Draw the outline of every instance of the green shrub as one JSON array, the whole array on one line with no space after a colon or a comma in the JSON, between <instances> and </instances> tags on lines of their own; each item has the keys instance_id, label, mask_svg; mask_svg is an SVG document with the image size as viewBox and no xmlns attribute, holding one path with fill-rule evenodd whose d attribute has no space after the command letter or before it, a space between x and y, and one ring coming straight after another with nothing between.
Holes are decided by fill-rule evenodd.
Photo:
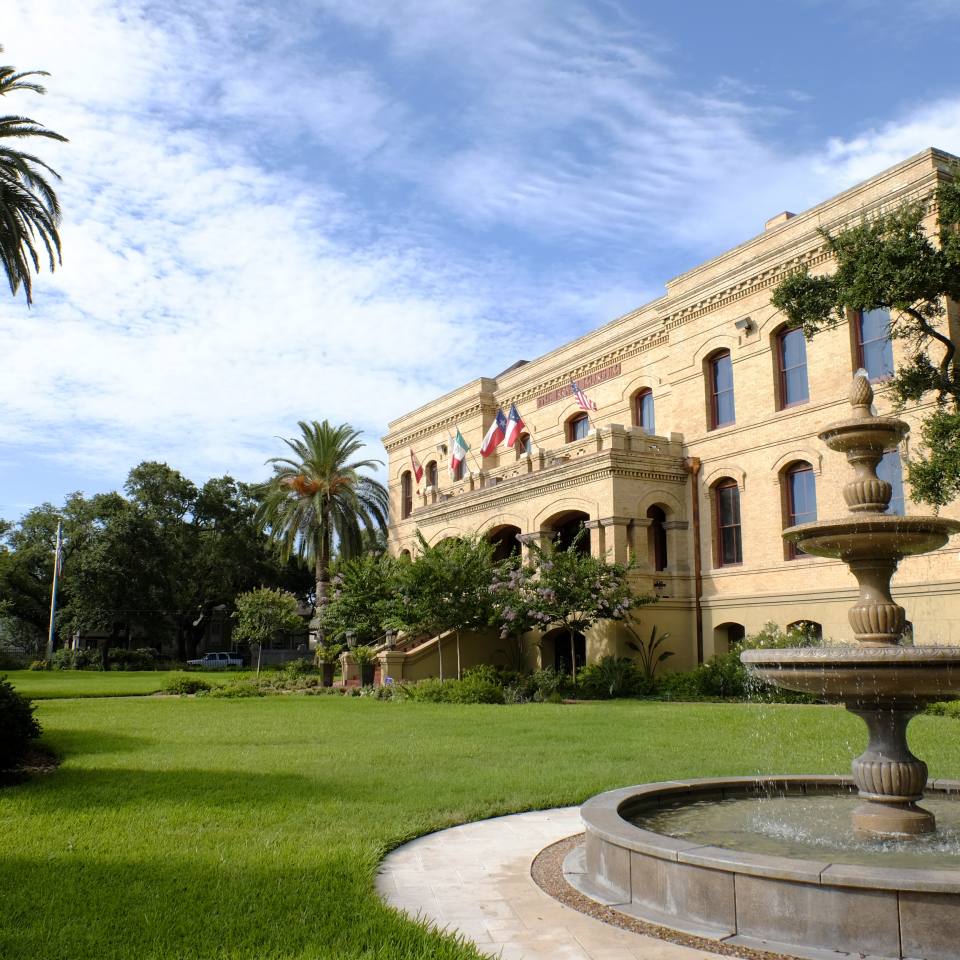
<instances>
[{"instance_id":1,"label":"green shrub","mask_svg":"<svg viewBox=\"0 0 960 960\"><path fill-rule=\"evenodd\" d=\"M0 677L0 770L8 770L17 765L24 755L31 741L40 735L41 731L39 723L33 716L34 707L29 700L18 693L5 677Z\"/></svg>"},{"instance_id":2,"label":"green shrub","mask_svg":"<svg viewBox=\"0 0 960 960\"><path fill-rule=\"evenodd\" d=\"M162 690L167 693L183 695L188 695L211 690L211 684L206 680L198 676L182 674L173 674L165 679Z\"/></svg>"},{"instance_id":3,"label":"green shrub","mask_svg":"<svg viewBox=\"0 0 960 960\"><path fill-rule=\"evenodd\" d=\"M46 671L51 669L51 662L47 660L34 660L29 664L28 669L32 671Z\"/></svg>"},{"instance_id":4,"label":"green shrub","mask_svg":"<svg viewBox=\"0 0 960 960\"><path fill-rule=\"evenodd\" d=\"M393 697L397 699L407 699L421 702L473 704L479 703L496 704L503 704L505 700L503 687L497 682L486 679L482 673L477 676L465 675L462 680L451 680L441 681L437 678L429 678L417 683L396 685Z\"/></svg>"},{"instance_id":5,"label":"green shrub","mask_svg":"<svg viewBox=\"0 0 960 960\"><path fill-rule=\"evenodd\" d=\"M209 690L207 695L211 697L233 699L266 696L270 690L269 685L252 679L250 680L238 680L225 684L216 686Z\"/></svg>"},{"instance_id":6,"label":"green shrub","mask_svg":"<svg viewBox=\"0 0 960 960\"><path fill-rule=\"evenodd\" d=\"M316 664L304 658L297 658L284 664L280 673L290 677L299 677L318 673Z\"/></svg>"},{"instance_id":7,"label":"green shrub","mask_svg":"<svg viewBox=\"0 0 960 960\"><path fill-rule=\"evenodd\" d=\"M817 702L815 697L771 686L750 673L740 660L740 654L744 649L803 647L819 645L820 640L808 633L800 631L785 632L774 623L768 623L757 633L749 636L727 653L719 654L691 671L664 675L656 680L656 692L664 698L674 700L737 699L800 703Z\"/></svg>"},{"instance_id":8,"label":"green shrub","mask_svg":"<svg viewBox=\"0 0 960 960\"><path fill-rule=\"evenodd\" d=\"M102 652L98 649L76 649L60 648L54 652L52 659L52 668L62 670L103 669L103 659Z\"/></svg>"},{"instance_id":9,"label":"green shrub","mask_svg":"<svg viewBox=\"0 0 960 960\"><path fill-rule=\"evenodd\" d=\"M596 662L583 667L578 676L579 693L582 697L593 699L604 699L637 695L641 693L649 693L653 688L652 680L647 680L638 666L632 659L607 655Z\"/></svg>"},{"instance_id":10,"label":"green shrub","mask_svg":"<svg viewBox=\"0 0 960 960\"><path fill-rule=\"evenodd\" d=\"M570 683L570 678L551 667L535 670L525 681L532 700L539 701L546 701L554 693L562 693Z\"/></svg>"},{"instance_id":11,"label":"green shrub","mask_svg":"<svg viewBox=\"0 0 960 960\"><path fill-rule=\"evenodd\" d=\"M929 715L949 717L960 720L960 701L942 701L929 704L924 712Z\"/></svg>"},{"instance_id":12,"label":"green shrub","mask_svg":"<svg viewBox=\"0 0 960 960\"><path fill-rule=\"evenodd\" d=\"M156 669L159 656L156 650L150 647L145 647L132 650L124 648L112 648L108 650L106 661L110 670L121 671L128 671L151 670Z\"/></svg>"},{"instance_id":13,"label":"green shrub","mask_svg":"<svg viewBox=\"0 0 960 960\"><path fill-rule=\"evenodd\" d=\"M564 702L564 698L559 690L554 690L546 697L544 702L552 704L561 704Z\"/></svg>"}]
</instances>

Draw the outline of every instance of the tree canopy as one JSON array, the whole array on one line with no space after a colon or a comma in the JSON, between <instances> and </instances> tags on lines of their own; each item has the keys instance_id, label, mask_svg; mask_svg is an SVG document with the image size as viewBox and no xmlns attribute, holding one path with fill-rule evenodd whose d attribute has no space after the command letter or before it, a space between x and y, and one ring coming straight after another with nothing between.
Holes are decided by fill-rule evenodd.
<instances>
[{"instance_id":1,"label":"tree canopy","mask_svg":"<svg viewBox=\"0 0 960 960\"><path fill-rule=\"evenodd\" d=\"M771 302L809 338L844 321L851 312L885 309L890 311L889 335L905 344L905 356L896 369L889 386L898 407L934 396L934 409L924 417L920 431L923 449L913 451L907 467L912 499L941 507L960 495L960 358L957 351L957 330L950 328L946 301L960 302L960 170L953 168L951 178L940 183L929 199L905 202L894 209L864 218L859 224L836 233L821 231L836 265L833 274L812 276L806 269L790 274L775 288ZM936 228L929 232L926 225L932 214Z\"/></svg>"},{"instance_id":2,"label":"tree canopy","mask_svg":"<svg viewBox=\"0 0 960 960\"><path fill-rule=\"evenodd\" d=\"M335 426L325 421L298 422L300 437L283 439L292 455L267 460L274 468L274 477L259 490L262 500L258 515L259 521L279 545L285 559L295 554L314 563L316 575L316 595L318 608L326 605L329 593L330 566L336 545L343 559L360 554L364 547L364 531L385 531L387 524L389 499L386 487L361 471L377 469L381 462L374 459L354 459L364 446L360 433L347 424Z\"/></svg>"},{"instance_id":3,"label":"tree canopy","mask_svg":"<svg viewBox=\"0 0 960 960\"><path fill-rule=\"evenodd\" d=\"M32 274L39 271L43 254L52 272L61 260L61 245L59 231L62 210L50 179L60 179L55 170L36 156L19 148L21 141L38 138L65 142L66 138L28 117L17 115L0 115L0 261L14 297L22 286L28 303L32 303ZM13 66L0 66L0 97L23 91L44 95L46 89L33 78L48 76L45 71L18 72Z\"/></svg>"}]
</instances>

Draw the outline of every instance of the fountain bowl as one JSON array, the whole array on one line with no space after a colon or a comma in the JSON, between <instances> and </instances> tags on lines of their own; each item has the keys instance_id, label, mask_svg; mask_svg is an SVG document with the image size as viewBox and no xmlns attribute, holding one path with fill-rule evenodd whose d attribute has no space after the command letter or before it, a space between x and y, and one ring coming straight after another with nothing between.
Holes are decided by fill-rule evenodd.
<instances>
[{"instance_id":1,"label":"fountain bowl","mask_svg":"<svg viewBox=\"0 0 960 960\"><path fill-rule=\"evenodd\" d=\"M856 646L852 644L835 644L818 647L794 648L761 648L745 650L739 657L752 673L777 686L814 695L830 702L841 702L854 708L909 706L916 705L919 709L928 703L960 696L960 647L924 645L916 646Z\"/></svg>"},{"instance_id":2,"label":"fountain bowl","mask_svg":"<svg viewBox=\"0 0 960 960\"><path fill-rule=\"evenodd\" d=\"M569 854L564 865L565 878L583 894L633 918L697 936L798 957L869 957L879 960L957 960L960 937L960 869L908 869L833 861L828 847L816 860L762 854L679 838L637 826L628 819L659 807L743 797L784 796L789 800L827 793L855 795L857 789L850 778L831 776L778 776L683 780L647 784L610 791L591 798L581 808L586 843ZM931 781L926 794L960 802L960 781Z\"/></svg>"},{"instance_id":3,"label":"fountain bowl","mask_svg":"<svg viewBox=\"0 0 960 960\"><path fill-rule=\"evenodd\" d=\"M783 531L783 537L808 554L821 557L838 558L846 561L872 559L876 557L896 558L933 551L946 543L950 535L960 532L960 521L936 517L908 517L895 515L862 513L855 516L838 520L815 521L790 527Z\"/></svg>"}]
</instances>

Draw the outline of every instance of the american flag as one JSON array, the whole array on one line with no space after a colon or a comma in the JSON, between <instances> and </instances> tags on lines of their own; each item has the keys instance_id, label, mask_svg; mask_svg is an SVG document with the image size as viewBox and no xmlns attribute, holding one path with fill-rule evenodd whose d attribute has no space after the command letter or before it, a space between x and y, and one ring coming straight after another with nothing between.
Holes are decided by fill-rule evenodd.
<instances>
[{"instance_id":1,"label":"american flag","mask_svg":"<svg viewBox=\"0 0 960 960\"><path fill-rule=\"evenodd\" d=\"M597 404L593 401L579 388L575 382L571 382L571 386L574 397L581 409L588 410L598 410Z\"/></svg>"}]
</instances>

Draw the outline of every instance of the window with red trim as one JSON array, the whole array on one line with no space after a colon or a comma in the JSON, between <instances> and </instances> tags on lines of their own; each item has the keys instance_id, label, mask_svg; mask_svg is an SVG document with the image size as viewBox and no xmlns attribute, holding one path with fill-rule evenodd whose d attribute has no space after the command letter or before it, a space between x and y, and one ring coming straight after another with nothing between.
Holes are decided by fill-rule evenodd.
<instances>
[{"instance_id":1,"label":"window with red trim","mask_svg":"<svg viewBox=\"0 0 960 960\"><path fill-rule=\"evenodd\" d=\"M729 351L722 351L713 355L708 362L708 372L710 388L710 421L712 430L735 423L735 414L734 391L731 356Z\"/></svg>"},{"instance_id":2,"label":"window with red trim","mask_svg":"<svg viewBox=\"0 0 960 960\"><path fill-rule=\"evenodd\" d=\"M717 558L718 566L734 565L742 563L742 546L739 489L735 480L728 479L718 482L714 488Z\"/></svg>"},{"instance_id":3,"label":"window with red trim","mask_svg":"<svg viewBox=\"0 0 960 960\"><path fill-rule=\"evenodd\" d=\"M781 408L807 402L809 398L807 371L806 342L802 329L797 328L781 330L777 337L777 351L779 382L779 400Z\"/></svg>"}]
</instances>

